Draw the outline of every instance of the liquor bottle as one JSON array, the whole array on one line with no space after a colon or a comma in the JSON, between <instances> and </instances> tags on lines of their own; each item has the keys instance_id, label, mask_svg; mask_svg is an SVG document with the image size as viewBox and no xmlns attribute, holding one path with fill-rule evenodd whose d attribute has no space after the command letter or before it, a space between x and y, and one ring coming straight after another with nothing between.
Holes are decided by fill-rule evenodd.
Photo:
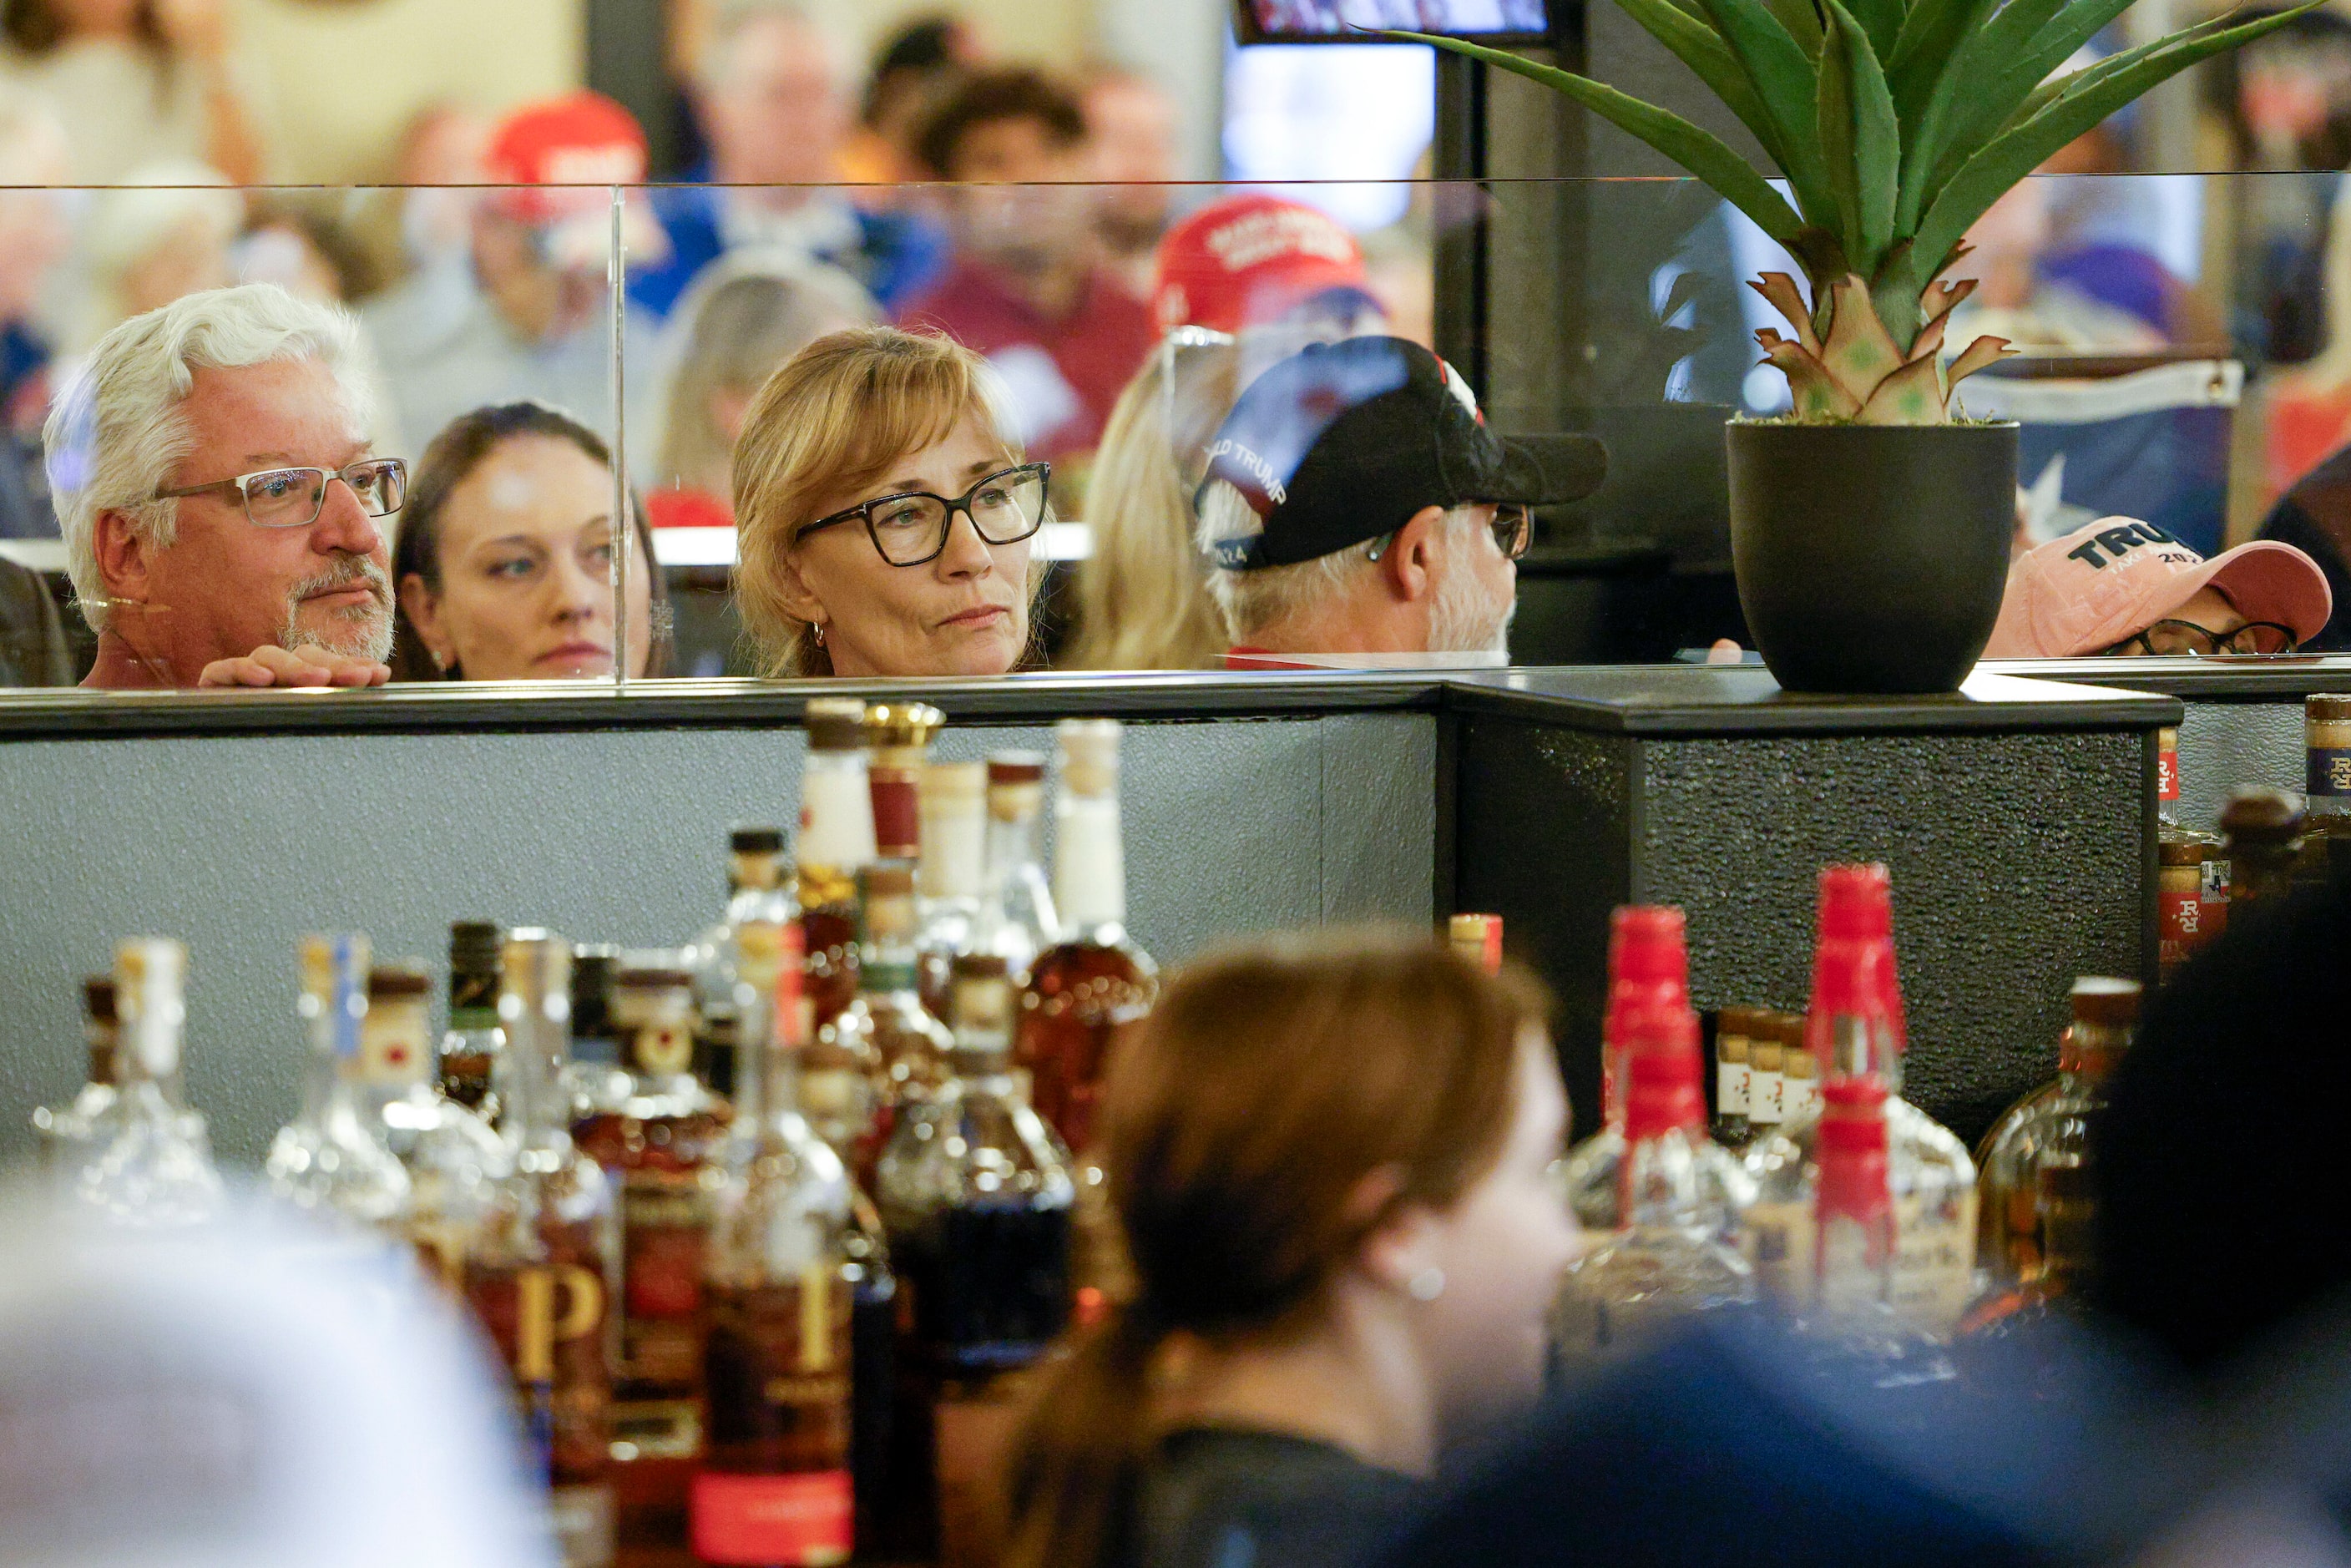
<instances>
[{"instance_id":1,"label":"liquor bottle","mask_svg":"<svg viewBox=\"0 0 2351 1568\"><path fill-rule=\"evenodd\" d=\"M1989 1312L1980 1305L1970 1317L1986 1320L2027 1301L2070 1294L2079 1286L2087 1260L2090 1197L2086 1183L2089 1123L2104 1107L2107 1077L2131 1045L2142 997L2138 982L2099 977L2083 977L2071 988L2072 1023L2062 1037L2058 1076L2053 1084L2011 1111L1987 1135L1980 1178L1981 1197L1979 1255L1995 1291Z\"/></svg>"},{"instance_id":2,"label":"liquor bottle","mask_svg":"<svg viewBox=\"0 0 2351 1568\"><path fill-rule=\"evenodd\" d=\"M1058 941L1061 926L1042 866L1041 840L1044 758L1032 751L1008 751L992 754L987 763L987 839L976 950L1003 957L1017 984L1025 979L1037 954Z\"/></svg>"},{"instance_id":3,"label":"liquor bottle","mask_svg":"<svg viewBox=\"0 0 2351 1568\"><path fill-rule=\"evenodd\" d=\"M1865 1073L1834 1078L1823 1086L1815 1144L1818 1157L1809 1263L1810 1282L1793 1322L1801 1340L1830 1360L1870 1364L1872 1382L1881 1390L1945 1381L1957 1375L1938 1343L1901 1309L1900 1215L1893 1184L1891 1102L1883 1084Z\"/></svg>"},{"instance_id":4,"label":"liquor bottle","mask_svg":"<svg viewBox=\"0 0 2351 1568\"><path fill-rule=\"evenodd\" d=\"M110 1135L75 1176L76 1197L120 1223L159 1228L198 1223L216 1214L224 1199L224 1186L212 1161L204 1118L179 1103L171 1087L180 1080L186 949L170 938L141 937L118 944L115 971L116 1002L121 1032L116 1064L119 1096Z\"/></svg>"},{"instance_id":5,"label":"liquor bottle","mask_svg":"<svg viewBox=\"0 0 2351 1568\"><path fill-rule=\"evenodd\" d=\"M764 985L768 998L745 998L752 1024L741 1075L733 1156L716 1198L702 1290L706 1446L689 1496L689 1536L696 1559L706 1563L778 1565L845 1563L854 1544L853 1430L854 1303L866 1270L852 1254L854 1191L837 1155L810 1131L796 1110L799 972L796 927L755 923L743 929L737 971Z\"/></svg>"},{"instance_id":6,"label":"liquor bottle","mask_svg":"<svg viewBox=\"0 0 2351 1568\"><path fill-rule=\"evenodd\" d=\"M771 826L738 826L730 831L726 905L716 923L705 931L695 944L696 999L699 1027L695 1048L697 1071L715 1092L732 1100L740 1050L740 1026L735 997L737 933L745 921L758 920L774 925L793 918L795 913L784 883L784 834Z\"/></svg>"},{"instance_id":7,"label":"liquor bottle","mask_svg":"<svg viewBox=\"0 0 2351 1568\"><path fill-rule=\"evenodd\" d=\"M88 1079L71 1101L63 1106L37 1108L31 1118L37 1137L37 1157L44 1171L70 1176L89 1155L103 1129L110 1132L119 1098L116 1063L119 1030L114 982L110 977L88 977L83 983L84 1039L88 1056Z\"/></svg>"},{"instance_id":8,"label":"liquor bottle","mask_svg":"<svg viewBox=\"0 0 2351 1568\"><path fill-rule=\"evenodd\" d=\"M2176 815L2181 779L2175 728L2165 728L2158 733L2158 959L2160 977L2167 979L2196 950L2218 934L2225 925L2229 894L2229 865L2219 837L2184 825Z\"/></svg>"},{"instance_id":9,"label":"liquor bottle","mask_svg":"<svg viewBox=\"0 0 2351 1568\"><path fill-rule=\"evenodd\" d=\"M944 1019L951 1005L951 963L955 956L973 949L977 930L987 828L987 765L977 762L934 762L925 767L920 785L921 843L917 886L921 926L917 941L917 984L924 1006L934 1018Z\"/></svg>"},{"instance_id":10,"label":"liquor bottle","mask_svg":"<svg viewBox=\"0 0 2351 1568\"><path fill-rule=\"evenodd\" d=\"M440 1049L440 1084L445 1097L475 1113L495 1128L502 1124L502 1109L496 1085L497 1069L506 1041L498 1019L502 931L494 923L453 922L450 936L450 979L447 1030Z\"/></svg>"},{"instance_id":11,"label":"liquor bottle","mask_svg":"<svg viewBox=\"0 0 2351 1568\"><path fill-rule=\"evenodd\" d=\"M1036 1107L1071 1149L1084 1154L1092 1148L1094 1113L1108 1060L1121 1032L1148 1014L1158 989L1156 964L1127 934L1125 883L1118 784L1120 727L1115 721L1071 719L1056 727L1061 761L1056 810L1058 841L1053 894L1061 922L1061 939L1037 955L1021 995L1014 1062L1030 1074Z\"/></svg>"},{"instance_id":12,"label":"liquor bottle","mask_svg":"<svg viewBox=\"0 0 2351 1568\"><path fill-rule=\"evenodd\" d=\"M374 1134L406 1170L411 1190L397 1228L415 1249L427 1273L454 1291L459 1288L466 1239L493 1212L499 1181L510 1173L511 1156L504 1140L476 1114L445 1097L434 1083L436 1057L427 1019L430 979L421 967L377 964L367 975L367 1009L361 1023L357 1092L362 1116L372 1121Z\"/></svg>"},{"instance_id":13,"label":"liquor bottle","mask_svg":"<svg viewBox=\"0 0 2351 1568\"><path fill-rule=\"evenodd\" d=\"M875 828L864 737L865 706L852 698L815 698L806 704L804 722L808 740L797 851L796 893L806 953L805 991L814 1028L825 1025L855 998L857 980L856 871L876 859ZM803 1092L821 1092L821 1084L808 1082Z\"/></svg>"},{"instance_id":14,"label":"liquor bottle","mask_svg":"<svg viewBox=\"0 0 2351 1568\"><path fill-rule=\"evenodd\" d=\"M853 1153L850 1166L862 1184L870 1182L873 1161L898 1113L907 1103L930 1098L945 1077L946 1058L953 1046L953 1033L924 1006L917 989L915 942L919 936L913 868L905 862L883 861L861 870L859 881L862 918L860 991L856 1000L833 1021L836 1050L872 1064L874 1113L871 1133Z\"/></svg>"},{"instance_id":15,"label":"liquor bottle","mask_svg":"<svg viewBox=\"0 0 2351 1568\"><path fill-rule=\"evenodd\" d=\"M1696 1315L1755 1301L1752 1270L1735 1246L1723 1239L1702 1184L1703 1151L1714 1147L1706 1134L1698 1023L1685 1003L1627 1016L1621 1048L1625 1073L1626 1154L1621 1166L1623 1226L1568 1267L1554 1317L1554 1345L1562 1362L1572 1365L1625 1357L1655 1342L1662 1331Z\"/></svg>"},{"instance_id":16,"label":"liquor bottle","mask_svg":"<svg viewBox=\"0 0 2351 1568\"><path fill-rule=\"evenodd\" d=\"M1602 1026L1603 1062L1618 1061L1642 1015L1671 1013L1688 1006L1684 914L1670 906L1621 906L1612 913L1607 1005ZM1614 1090L1604 1092L1605 1120L1598 1131L1577 1145L1561 1166L1559 1180L1566 1205L1585 1230L1604 1234L1619 1229L1624 1222L1625 1113L1620 1073L1609 1074ZM1701 1197L1719 1239L1734 1241L1755 1189L1740 1157L1708 1140L1695 1147Z\"/></svg>"},{"instance_id":17,"label":"liquor bottle","mask_svg":"<svg viewBox=\"0 0 2351 1568\"><path fill-rule=\"evenodd\" d=\"M300 945L301 979L299 1011L311 1040L305 1106L274 1138L264 1166L273 1194L308 1210L330 1211L351 1220L398 1233L403 1228L412 1189L407 1171L383 1142L381 1121L362 1099L367 1063L360 1046L368 1002L369 944L364 936L305 936Z\"/></svg>"},{"instance_id":18,"label":"liquor bottle","mask_svg":"<svg viewBox=\"0 0 2351 1568\"><path fill-rule=\"evenodd\" d=\"M617 1185L622 1227L621 1356L615 1367L611 1407L614 1457L622 1460L687 1458L698 1447L700 1284L711 1218L711 1192L721 1177L716 1165L733 1112L693 1074L694 977L683 954L649 952L627 955L613 972L610 1002L611 1027L622 1043L626 1090L615 1110L593 1113L573 1125L572 1139Z\"/></svg>"},{"instance_id":19,"label":"liquor bottle","mask_svg":"<svg viewBox=\"0 0 2351 1568\"><path fill-rule=\"evenodd\" d=\"M1788 1037L1787 1014L1766 1013L1750 1040L1748 1116L1750 1137L1768 1137L1784 1120L1784 1071L1786 1041Z\"/></svg>"},{"instance_id":20,"label":"liquor bottle","mask_svg":"<svg viewBox=\"0 0 2351 1568\"><path fill-rule=\"evenodd\" d=\"M1751 1076L1750 1052L1759 1009L1729 1005L1719 1011L1716 1036L1716 1113L1713 1129L1715 1140L1725 1147L1738 1148L1752 1135L1748 1115Z\"/></svg>"},{"instance_id":21,"label":"liquor bottle","mask_svg":"<svg viewBox=\"0 0 2351 1568\"><path fill-rule=\"evenodd\" d=\"M913 1531L918 1540L916 1555L964 1562L985 1560L974 1542L994 1459L1008 1436L1019 1373L1042 1357L1068 1321L1073 1183L1059 1141L1029 1103L1011 1061L1014 991L1007 964L996 955L968 955L955 961L955 1041L948 1078L930 1102L908 1106L878 1162L877 1194L902 1287L911 1291L910 1334L902 1343L899 1415Z\"/></svg>"},{"instance_id":22,"label":"liquor bottle","mask_svg":"<svg viewBox=\"0 0 2351 1568\"><path fill-rule=\"evenodd\" d=\"M570 978L570 1049L560 1088L568 1102L575 1136L580 1124L595 1115L619 1113L634 1089L633 1078L622 1061L622 1047L611 1018L611 993L621 960L620 950L612 946L575 944ZM698 1049L695 1062L700 1070L704 1059Z\"/></svg>"},{"instance_id":23,"label":"liquor bottle","mask_svg":"<svg viewBox=\"0 0 2351 1568\"><path fill-rule=\"evenodd\" d=\"M1502 959L1502 917L1497 915L1480 914L1457 914L1449 917L1447 925L1447 942L1456 953L1490 975L1499 973Z\"/></svg>"},{"instance_id":24,"label":"liquor bottle","mask_svg":"<svg viewBox=\"0 0 2351 1568\"><path fill-rule=\"evenodd\" d=\"M1899 1097L1905 1031L1891 931L1890 883L1883 865L1841 865L1823 870L1813 1000L1803 1039L1823 1082L1822 1094L1842 1080L1871 1077L1885 1092L1892 1194L1899 1242L1895 1261L1896 1305L1907 1321L1927 1334L1945 1338L1956 1329L1971 1294L1977 1197L1974 1166L1959 1139ZM1823 1112L1816 1109L1759 1140L1747 1154L1759 1195L1748 1220L1759 1278L1767 1294L1799 1308L1813 1284L1802 1265L1813 1250L1812 1224L1818 1196L1818 1137Z\"/></svg>"},{"instance_id":25,"label":"liquor bottle","mask_svg":"<svg viewBox=\"0 0 2351 1568\"><path fill-rule=\"evenodd\" d=\"M2351 869L2351 694L2314 694L2305 698L2306 789L2306 829L2311 840L2312 873L2318 879Z\"/></svg>"},{"instance_id":26,"label":"liquor bottle","mask_svg":"<svg viewBox=\"0 0 2351 1568\"><path fill-rule=\"evenodd\" d=\"M618 1280L620 1239L612 1188L600 1166L573 1144L560 1076L568 1056L569 944L544 930L526 928L507 935L498 1011L507 1056L506 1135L515 1153L513 1171L499 1186L497 1206L468 1251L465 1266L465 1293L512 1377L521 1419L551 1490L555 1533L568 1568L594 1568L613 1560L614 1542L610 1396L617 1345L612 1305Z\"/></svg>"},{"instance_id":27,"label":"liquor bottle","mask_svg":"<svg viewBox=\"0 0 2351 1568\"><path fill-rule=\"evenodd\" d=\"M917 702L870 704L863 717L877 859L905 862L911 867L919 856L921 841L920 788L931 741L946 722L943 712L928 705Z\"/></svg>"},{"instance_id":28,"label":"liquor bottle","mask_svg":"<svg viewBox=\"0 0 2351 1568\"><path fill-rule=\"evenodd\" d=\"M2281 902L2291 894L2304 847L2305 805L2302 795L2257 786L2235 789L2223 808L2220 820L2231 872L2230 897L2231 919L2242 912L2241 907Z\"/></svg>"}]
</instances>

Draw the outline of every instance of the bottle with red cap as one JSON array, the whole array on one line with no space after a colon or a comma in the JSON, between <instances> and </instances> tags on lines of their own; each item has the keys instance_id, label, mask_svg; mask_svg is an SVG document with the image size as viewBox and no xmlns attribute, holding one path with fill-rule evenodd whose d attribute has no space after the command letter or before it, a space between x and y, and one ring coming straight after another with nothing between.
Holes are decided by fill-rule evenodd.
<instances>
[{"instance_id":1,"label":"bottle with red cap","mask_svg":"<svg viewBox=\"0 0 2351 1568\"><path fill-rule=\"evenodd\" d=\"M1955 1375L1934 1338L1919 1329L1898 1306L1901 1285L1899 1213L1892 1178L1892 1100L1874 1075L1834 1077L1823 1089L1815 1127L1816 1179L1812 1247L1805 1261L1813 1283L1795 1323L1800 1333L1840 1355L1905 1364L1904 1381L1940 1381Z\"/></svg>"},{"instance_id":2,"label":"bottle with red cap","mask_svg":"<svg viewBox=\"0 0 2351 1568\"><path fill-rule=\"evenodd\" d=\"M1925 1333L1945 1337L1954 1332L1972 1293L1977 1197L1974 1167L1960 1140L1899 1097L1907 1030L1892 942L1890 882L1883 864L1829 866L1823 871L1813 997L1802 1048L1810 1054L1822 1083L1822 1103L1749 1147L1746 1159L1759 1196L1748 1219L1752 1258L1765 1292L1794 1309L1811 1297L1820 1135L1830 1089L1844 1082L1870 1079L1883 1091L1889 1182L1897 1240L1894 1266L1894 1303L1907 1322Z\"/></svg>"},{"instance_id":3,"label":"bottle with red cap","mask_svg":"<svg viewBox=\"0 0 2351 1568\"><path fill-rule=\"evenodd\" d=\"M1734 1243L1724 1239L1704 1175L1711 1157L1721 1153L1707 1134L1698 1023L1684 997L1677 1004L1629 1009L1620 1024L1619 1050L1625 1152L1618 1166L1622 1227L1569 1267L1554 1317L1554 1343L1560 1358L1570 1364L1622 1356L1652 1342L1663 1328L1696 1314L1754 1301L1753 1271Z\"/></svg>"},{"instance_id":4,"label":"bottle with red cap","mask_svg":"<svg viewBox=\"0 0 2351 1568\"><path fill-rule=\"evenodd\" d=\"M1562 1165L1560 1179L1564 1198L1584 1229L1603 1233L1615 1231L1625 1224L1625 1164L1628 1147L1621 1062L1628 1042L1640 1036L1644 1019L1687 1013L1689 1007L1684 915L1679 908L1668 906L1621 906L1613 913L1609 958L1610 984L1603 1025L1604 1122L1599 1130L1577 1146ZM1707 1139L1694 1145L1699 1197L1718 1239L1734 1240L1755 1187L1737 1155Z\"/></svg>"}]
</instances>

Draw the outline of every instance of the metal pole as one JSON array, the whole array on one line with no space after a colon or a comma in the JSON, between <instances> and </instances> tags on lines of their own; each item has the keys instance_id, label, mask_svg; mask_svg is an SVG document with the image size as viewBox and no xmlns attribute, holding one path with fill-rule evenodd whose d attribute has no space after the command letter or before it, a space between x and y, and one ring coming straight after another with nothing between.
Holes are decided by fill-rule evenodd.
<instances>
[{"instance_id":1,"label":"metal pole","mask_svg":"<svg viewBox=\"0 0 2351 1568\"><path fill-rule=\"evenodd\" d=\"M625 260L623 244L623 187L611 187L608 261L610 388L613 488L611 529L612 547L611 575L614 612L613 656L615 690L626 690L631 664L630 620L628 611L630 564L636 540L627 455L622 353L625 322Z\"/></svg>"}]
</instances>

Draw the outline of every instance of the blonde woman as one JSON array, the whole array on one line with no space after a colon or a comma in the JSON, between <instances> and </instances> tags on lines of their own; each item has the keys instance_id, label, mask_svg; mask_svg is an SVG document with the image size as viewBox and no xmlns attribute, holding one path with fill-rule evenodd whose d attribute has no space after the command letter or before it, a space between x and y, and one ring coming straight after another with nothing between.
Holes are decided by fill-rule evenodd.
<instances>
[{"instance_id":1,"label":"blonde woman","mask_svg":"<svg viewBox=\"0 0 2351 1568\"><path fill-rule=\"evenodd\" d=\"M821 338L776 372L755 397L735 451L732 486L739 531L738 611L770 676L984 676L1008 673L1029 649L1033 589L1029 544L1048 516L1049 465L1027 463L1010 434L993 375L976 354L946 338L866 326Z\"/></svg>"},{"instance_id":2,"label":"blonde woman","mask_svg":"<svg viewBox=\"0 0 2351 1568\"><path fill-rule=\"evenodd\" d=\"M1237 395L1238 350L1224 334L1180 328L1155 350L1113 406L1087 488L1086 508L1092 537L1092 551L1075 575L1080 626L1069 663L1081 669L1192 669L1216 666L1232 640L1207 587L1194 541L1196 524L1189 498L1205 465L1206 447Z\"/></svg>"}]
</instances>

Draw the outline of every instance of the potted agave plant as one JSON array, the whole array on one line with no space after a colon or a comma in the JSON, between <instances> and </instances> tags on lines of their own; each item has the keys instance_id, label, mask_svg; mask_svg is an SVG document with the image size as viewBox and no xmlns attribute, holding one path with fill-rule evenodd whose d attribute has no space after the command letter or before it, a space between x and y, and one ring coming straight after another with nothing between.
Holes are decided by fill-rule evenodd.
<instances>
[{"instance_id":1,"label":"potted agave plant","mask_svg":"<svg viewBox=\"0 0 2351 1568\"><path fill-rule=\"evenodd\" d=\"M1891 693L1954 690L1979 657L1998 613L2013 525L2016 426L1969 420L1952 405L1955 383L2009 351L2000 338L1946 344L1950 314L1974 284L1943 277L1965 252L1963 235L1997 199L2062 147L2180 69L2283 26L2317 5L2248 20L2233 13L2058 75L2078 49L2126 9L2131 0L1615 0L1627 14L1687 66L1755 137L1785 192L1720 139L1687 120L1593 80L1488 47L1416 33L1384 34L1445 47L1544 84L1657 149L1746 215L1796 258L1804 281L1774 272L1750 283L1787 320L1791 332L1758 331L1764 358L1787 376L1793 412L1728 425L1733 564L1750 630L1776 678L1792 690Z\"/></svg>"}]
</instances>

